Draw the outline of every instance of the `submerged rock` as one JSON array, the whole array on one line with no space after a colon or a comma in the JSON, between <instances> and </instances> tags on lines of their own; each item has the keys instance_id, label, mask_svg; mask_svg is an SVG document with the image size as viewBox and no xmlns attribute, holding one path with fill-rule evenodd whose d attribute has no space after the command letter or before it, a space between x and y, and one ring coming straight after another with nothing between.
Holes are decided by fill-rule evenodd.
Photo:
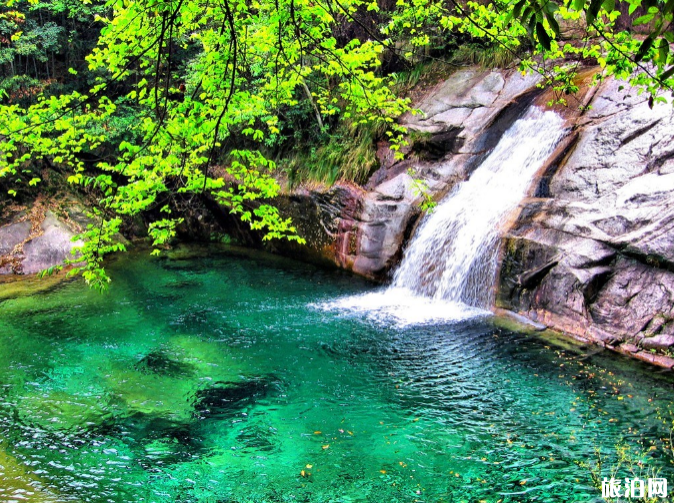
<instances>
[{"instance_id":1,"label":"submerged rock","mask_svg":"<svg viewBox=\"0 0 674 503\"><path fill-rule=\"evenodd\" d=\"M218 382L214 386L197 391L194 405L196 414L200 418L212 416L227 415L237 411L246 406L252 405L258 400L265 397L277 387L278 381L271 377L265 378L256 378L233 382Z\"/></svg>"},{"instance_id":2,"label":"submerged rock","mask_svg":"<svg viewBox=\"0 0 674 503\"><path fill-rule=\"evenodd\" d=\"M106 385L131 416L138 414L179 424L189 423L194 416L194 400L200 390L214 382L237 382L243 379L239 376L249 374L249 370L235 349L230 348L221 343L203 340L197 336L174 336L160 349L154 350L139 359L135 364L127 365L120 363L114 363L104 377Z\"/></svg>"},{"instance_id":3,"label":"submerged rock","mask_svg":"<svg viewBox=\"0 0 674 503\"><path fill-rule=\"evenodd\" d=\"M47 490L45 482L35 475L25 466L20 463L6 451L6 446L0 443L0 501L10 502L29 501L35 503L53 503L62 502L67 500L56 495Z\"/></svg>"},{"instance_id":4,"label":"submerged rock","mask_svg":"<svg viewBox=\"0 0 674 503\"><path fill-rule=\"evenodd\" d=\"M182 377L189 376L194 374L194 369L192 365L179 361L174 360L169 356L159 351L154 351L145 356L136 364L135 368L141 372L146 373L151 373L173 377Z\"/></svg>"}]
</instances>

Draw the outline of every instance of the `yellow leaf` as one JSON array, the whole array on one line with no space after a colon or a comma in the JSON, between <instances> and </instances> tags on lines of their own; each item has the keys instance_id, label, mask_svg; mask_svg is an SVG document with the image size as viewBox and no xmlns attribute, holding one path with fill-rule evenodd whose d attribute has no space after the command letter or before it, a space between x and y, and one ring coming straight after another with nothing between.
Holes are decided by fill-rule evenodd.
<instances>
[{"instance_id":1,"label":"yellow leaf","mask_svg":"<svg viewBox=\"0 0 674 503\"><path fill-rule=\"evenodd\" d=\"M325 444L327 445L323 445L322 448L324 450L329 448L329 444Z\"/></svg>"},{"instance_id":2,"label":"yellow leaf","mask_svg":"<svg viewBox=\"0 0 674 503\"><path fill-rule=\"evenodd\" d=\"M380 470L380 473L385 474L386 474L386 470Z\"/></svg>"},{"instance_id":3,"label":"yellow leaf","mask_svg":"<svg viewBox=\"0 0 674 503\"><path fill-rule=\"evenodd\" d=\"M323 432L319 431L314 431L315 436L316 435L319 435Z\"/></svg>"},{"instance_id":4,"label":"yellow leaf","mask_svg":"<svg viewBox=\"0 0 674 503\"><path fill-rule=\"evenodd\" d=\"M307 469L311 469L313 466L314 465L308 464L306 466Z\"/></svg>"}]
</instances>

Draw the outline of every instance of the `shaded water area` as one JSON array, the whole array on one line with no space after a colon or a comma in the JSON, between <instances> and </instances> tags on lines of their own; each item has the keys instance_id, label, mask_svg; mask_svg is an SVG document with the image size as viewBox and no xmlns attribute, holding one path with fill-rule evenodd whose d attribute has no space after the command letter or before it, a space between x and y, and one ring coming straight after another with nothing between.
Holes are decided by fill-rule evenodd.
<instances>
[{"instance_id":1,"label":"shaded water area","mask_svg":"<svg viewBox=\"0 0 674 503\"><path fill-rule=\"evenodd\" d=\"M659 442L671 432L662 422L674 394L671 375L591 348L558 345L539 336L501 329L488 318L406 326L348 311L323 310L315 307L336 298L370 292L373 286L345 274L233 249L210 248L154 259L139 254L123 258L112 269L114 284L105 296L88 290L81 282L71 282L32 296L5 300L0 307L0 501L221 502L546 502L599 501L588 468L578 464L594 460L597 447L604 453L604 476L617 460L617 443L647 451L644 470L657 469L674 483L671 459Z\"/></svg>"}]
</instances>

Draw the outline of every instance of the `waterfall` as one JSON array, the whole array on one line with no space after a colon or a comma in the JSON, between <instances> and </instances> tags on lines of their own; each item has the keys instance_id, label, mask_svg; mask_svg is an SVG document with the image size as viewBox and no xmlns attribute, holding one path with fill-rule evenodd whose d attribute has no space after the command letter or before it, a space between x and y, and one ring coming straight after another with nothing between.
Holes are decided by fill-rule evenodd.
<instances>
[{"instance_id":1,"label":"waterfall","mask_svg":"<svg viewBox=\"0 0 674 503\"><path fill-rule=\"evenodd\" d=\"M537 171L541 168L565 133L563 119L553 112L532 107L505 132L495 148L474 171L468 180L458 184L438 205L435 209L424 217L403 255L402 261L394 276L392 285L383 291L338 299L317 307L324 309L361 313L381 321L395 320L399 325L460 320L487 314L493 302L492 293L498 266L499 242L506 224L527 192Z\"/></svg>"},{"instance_id":2,"label":"waterfall","mask_svg":"<svg viewBox=\"0 0 674 503\"><path fill-rule=\"evenodd\" d=\"M479 308L489 308L493 301L491 292L498 266L499 241L503 230L503 225L524 197L536 174L564 134L563 121L557 114L533 107L507 130L495 148L467 180L461 183L424 219L406 250L399 268L395 273L392 288L405 288L415 294L439 300L458 302Z\"/></svg>"}]
</instances>

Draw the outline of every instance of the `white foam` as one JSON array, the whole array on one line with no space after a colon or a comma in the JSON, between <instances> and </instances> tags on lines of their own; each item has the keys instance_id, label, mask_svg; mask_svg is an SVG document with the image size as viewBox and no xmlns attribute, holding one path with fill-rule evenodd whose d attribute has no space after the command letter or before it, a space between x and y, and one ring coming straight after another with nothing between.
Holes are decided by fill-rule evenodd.
<instances>
[{"instance_id":1,"label":"white foam","mask_svg":"<svg viewBox=\"0 0 674 503\"><path fill-rule=\"evenodd\" d=\"M341 298L313 306L317 308L366 318L377 322L402 326L459 322L492 314L487 309L492 306L493 286L498 266L498 249L505 224L525 195L535 175L564 135L564 122L556 113L532 107L523 117L515 122L504 134L496 147L476 169L467 181L460 183L422 222L404 254L400 267L395 273L392 286L376 292Z\"/></svg>"},{"instance_id":2,"label":"white foam","mask_svg":"<svg viewBox=\"0 0 674 503\"><path fill-rule=\"evenodd\" d=\"M478 317L490 316L491 312L458 302L440 300L416 295L407 289L390 287L386 289L364 294L343 297L328 302L317 304L312 304L312 307L327 311L338 312L347 316L361 317L378 323L400 327L428 324L455 323Z\"/></svg>"}]
</instances>

